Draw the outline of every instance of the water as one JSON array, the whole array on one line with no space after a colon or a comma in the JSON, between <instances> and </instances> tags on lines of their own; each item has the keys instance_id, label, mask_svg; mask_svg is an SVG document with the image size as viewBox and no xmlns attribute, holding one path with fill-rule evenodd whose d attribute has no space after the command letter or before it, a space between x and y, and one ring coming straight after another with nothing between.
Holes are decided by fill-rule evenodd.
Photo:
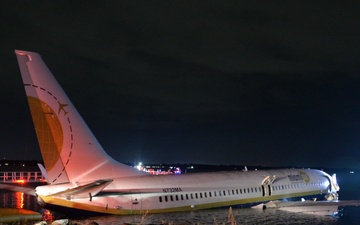
<instances>
[{"instance_id":1,"label":"water","mask_svg":"<svg viewBox=\"0 0 360 225\"><path fill-rule=\"evenodd\" d=\"M320 224L324 225L341 224L360 224L360 207L349 206L339 208L339 216L324 216L308 215L297 213L290 213L273 209L265 209L267 210L246 208L247 209L232 209L232 215L234 216L236 224L259 224L263 225L272 224ZM75 218L70 220L75 224L82 224L86 225L95 220L98 224L105 225L117 225L126 223L131 224L165 224L188 225L199 224L203 225L208 224L228 224L229 209L213 209L209 210L205 210L188 212L144 215L128 216L103 216L97 217ZM18 192L0 191L0 207L24 208L42 213L44 217L48 218L52 215L59 218L59 215L50 212L39 207L34 197ZM337 172L338 180L341 188L340 193L340 200L360 200L360 171L355 171L355 174L350 174L349 171L328 171L331 172Z\"/></svg>"}]
</instances>

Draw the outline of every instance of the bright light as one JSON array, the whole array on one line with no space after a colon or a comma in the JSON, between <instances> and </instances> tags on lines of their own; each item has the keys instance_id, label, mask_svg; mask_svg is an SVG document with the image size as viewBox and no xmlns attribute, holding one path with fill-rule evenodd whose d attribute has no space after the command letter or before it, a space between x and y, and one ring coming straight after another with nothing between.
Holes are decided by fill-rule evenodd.
<instances>
[{"instance_id":1,"label":"bright light","mask_svg":"<svg viewBox=\"0 0 360 225\"><path fill-rule=\"evenodd\" d=\"M25 183L25 180L16 180L16 183L21 183L21 184Z\"/></svg>"},{"instance_id":2,"label":"bright light","mask_svg":"<svg viewBox=\"0 0 360 225\"><path fill-rule=\"evenodd\" d=\"M138 162L140 163L135 167L139 170L143 170L142 166L142 162Z\"/></svg>"}]
</instances>

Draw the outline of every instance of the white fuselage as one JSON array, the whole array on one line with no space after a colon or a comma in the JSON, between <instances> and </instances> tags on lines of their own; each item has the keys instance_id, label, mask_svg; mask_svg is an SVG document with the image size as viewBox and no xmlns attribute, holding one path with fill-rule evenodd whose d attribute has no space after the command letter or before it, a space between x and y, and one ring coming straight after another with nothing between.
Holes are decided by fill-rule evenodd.
<instances>
[{"instance_id":1,"label":"white fuselage","mask_svg":"<svg viewBox=\"0 0 360 225\"><path fill-rule=\"evenodd\" d=\"M274 170L235 172L197 173L192 174L174 175L147 176L125 177L115 179L99 193L95 196L79 197L75 195L70 195L61 197L51 194L67 188L73 188L77 186L73 184L41 186L37 188L37 194L41 200L47 204L76 209L101 213L114 214L131 214L152 213L183 211L232 206L249 206L272 200L279 199L311 196L318 195L327 194L330 187L330 180L329 175L319 170L301 169L284 169L282 170ZM270 182L266 182L266 176L275 178Z\"/></svg>"}]
</instances>

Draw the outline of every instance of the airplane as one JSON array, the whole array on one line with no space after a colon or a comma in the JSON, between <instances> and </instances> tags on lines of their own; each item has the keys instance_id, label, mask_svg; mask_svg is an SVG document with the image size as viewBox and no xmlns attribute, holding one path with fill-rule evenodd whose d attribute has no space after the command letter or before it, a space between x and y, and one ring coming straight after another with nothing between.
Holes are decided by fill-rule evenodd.
<instances>
[{"instance_id":1,"label":"airplane","mask_svg":"<svg viewBox=\"0 0 360 225\"><path fill-rule=\"evenodd\" d=\"M335 175L331 176L323 171L312 169L283 169L244 171L193 173L177 175L152 175L116 161L106 153L54 77L38 53L20 50L15 50L35 129L45 167L40 168L47 180L47 185L35 187L35 195L38 202L42 207L61 212L75 212L124 215L150 213L163 213L227 207L247 207L264 203L275 200L325 197L329 200L337 199L339 187Z\"/></svg>"}]
</instances>

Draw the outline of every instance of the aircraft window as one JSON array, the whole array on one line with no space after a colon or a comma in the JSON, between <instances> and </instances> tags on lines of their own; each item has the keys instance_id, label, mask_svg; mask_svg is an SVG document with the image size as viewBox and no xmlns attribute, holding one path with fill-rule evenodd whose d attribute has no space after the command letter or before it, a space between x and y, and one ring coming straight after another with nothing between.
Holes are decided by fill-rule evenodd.
<instances>
[{"instance_id":1,"label":"aircraft window","mask_svg":"<svg viewBox=\"0 0 360 225\"><path fill-rule=\"evenodd\" d=\"M165 201L168 202L168 196L165 196Z\"/></svg>"},{"instance_id":2,"label":"aircraft window","mask_svg":"<svg viewBox=\"0 0 360 225\"><path fill-rule=\"evenodd\" d=\"M211 199L212 195L211 192L209 192L209 196Z\"/></svg>"},{"instance_id":3,"label":"aircraft window","mask_svg":"<svg viewBox=\"0 0 360 225\"><path fill-rule=\"evenodd\" d=\"M174 196L170 195L170 200L173 201L173 197Z\"/></svg>"},{"instance_id":4,"label":"aircraft window","mask_svg":"<svg viewBox=\"0 0 360 225\"><path fill-rule=\"evenodd\" d=\"M237 188L236 190L236 194L239 194L239 192Z\"/></svg>"},{"instance_id":5,"label":"aircraft window","mask_svg":"<svg viewBox=\"0 0 360 225\"><path fill-rule=\"evenodd\" d=\"M228 190L228 195L231 195L230 190Z\"/></svg>"},{"instance_id":6,"label":"aircraft window","mask_svg":"<svg viewBox=\"0 0 360 225\"><path fill-rule=\"evenodd\" d=\"M282 187L282 190L284 190L284 185L280 186Z\"/></svg>"},{"instance_id":7,"label":"aircraft window","mask_svg":"<svg viewBox=\"0 0 360 225\"><path fill-rule=\"evenodd\" d=\"M188 194L185 195L187 201L188 200L189 200Z\"/></svg>"},{"instance_id":8,"label":"aircraft window","mask_svg":"<svg viewBox=\"0 0 360 225\"><path fill-rule=\"evenodd\" d=\"M247 193L250 193L250 189L248 187L247 189Z\"/></svg>"},{"instance_id":9,"label":"aircraft window","mask_svg":"<svg viewBox=\"0 0 360 225\"><path fill-rule=\"evenodd\" d=\"M224 189L223 194L225 197L226 195L226 191Z\"/></svg>"},{"instance_id":10,"label":"aircraft window","mask_svg":"<svg viewBox=\"0 0 360 225\"><path fill-rule=\"evenodd\" d=\"M246 193L246 189L244 187L243 191L244 189L244 193Z\"/></svg>"},{"instance_id":11,"label":"aircraft window","mask_svg":"<svg viewBox=\"0 0 360 225\"><path fill-rule=\"evenodd\" d=\"M207 198L207 192L204 192L204 197Z\"/></svg>"},{"instance_id":12,"label":"aircraft window","mask_svg":"<svg viewBox=\"0 0 360 225\"><path fill-rule=\"evenodd\" d=\"M200 198L203 198L202 193L200 193Z\"/></svg>"},{"instance_id":13,"label":"aircraft window","mask_svg":"<svg viewBox=\"0 0 360 225\"><path fill-rule=\"evenodd\" d=\"M176 201L180 200L178 199L178 195L175 195L175 196Z\"/></svg>"},{"instance_id":14,"label":"aircraft window","mask_svg":"<svg viewBox=\"0 0 360 225\"><path fill-rule=\"evenodd\" d=\"M221 194L221 191L219 191L219 196L223 196Z\"/></svg>"},{"instance_id":15,"label":"aircraft window","mask_svg":"<svg viewBox=\"0 0 360 225\"><path fill-rule=\"evenodd\" d=\"M254 189L257 194L257 188L254 188Z\"/></svg>"},{"instance_id":16,"label":"aircraft window","mask_svg":"<svg viewBox=\"0 0 360 225\"><path fill-rule=\"evenodd\" d=\"M159 202L162 202L162 198L163 197L159 196Z\"/></svg>"},{"instance_id":17,"label":"aircraft window","mask_svg":"<svg viewBox=\"0 0 360 225\"><path fill-rule=\"evenodd\" d=\"M217 197L217 193L218 192L214 191L214 197Z\"/></svg>"},{"instance_id":18,"label":"aircraft window","mask_svg":"<svg viewBox=\"0 0 360 225\"><path fill-rule=\"evenodd\" d=\"M242 193L242 189L239 189L240 193L241 195Z\"/></svg>"},{"instance_id":19,"label":"aircraft window","mask_svg":"<svg viewBox=\"0 0 360 225\"><path fill-rule=\"evenodd\" d=\"M252 194L254 191L252 187L251 190Z\"/></svg>"},{"instance_id":20,"label":"aircraft window","mask_svg":"<svg viewBox=\"0 0 360 225\"><path fill-rule=\"evenodd\" d=\"M192 200L193 198L193 193L190 194L191 198Z\"/></svg>"},{"instance_id":21,"label":"aircraft window","mask_svg":"<svg viewBox=\"0 0 360 225\"><path fill-rule=\"evenodd\" d=\"M180 196L181 196L181 200L184 200L182 193Z\"/></svg>"},{"instance_id":22,"label":"aircraft window","mask_svg":"<svg viewBox=\"0 0 360 225\"><path fill-rule=\"evenodd\" d=\"M198 193L195 193L195 198L198 199Z\"/></svg>"}]
</instances>

